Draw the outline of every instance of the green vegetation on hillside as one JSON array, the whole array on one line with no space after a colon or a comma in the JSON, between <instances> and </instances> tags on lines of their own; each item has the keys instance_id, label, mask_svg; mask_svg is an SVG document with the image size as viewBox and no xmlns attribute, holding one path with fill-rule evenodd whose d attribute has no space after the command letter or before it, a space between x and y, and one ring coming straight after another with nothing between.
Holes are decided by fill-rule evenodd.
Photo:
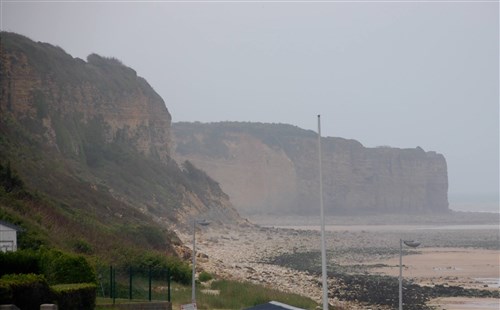
<instances>
[{"instance_id":1,"label":"green vegetation on hillside","mask_svg":"<svg viewBox=\"0 0 500 310\"><path fill-rule=\"evenodd\" d=\"M190 280L190 273L188 265L182 262L171 253L165 257L165 252L170 251L171 244L177 242L174 235L162 229L158 226L147 224L145 219L141 221L138 216L134 222L122 223L118 220L113 223L107 223L106 219L101 219L90 214L85 214L76 210L66 209L42 194L33 194L22 185L17 186L16 190L7 191L11 183L23 184L14 170L9 172L9 165L0 165L0 199L0 219L13 223L21 227L23 231L18 233L18 248L37 251L44 248L60 249L72 253L78 253L84 255L97 266L104 264L114 264L119 266L143 268L150 266L165 269L169 267L175 280L185 283ZM26 262L26 265L32 265L29 252L22 259L16 258L15 261ZM57 255L46 256L48 261L57 259ZM48 273L55 276L58 271ZM18 180L15 182L6 182L9 180Z\"/></svg>"}]
</instances>

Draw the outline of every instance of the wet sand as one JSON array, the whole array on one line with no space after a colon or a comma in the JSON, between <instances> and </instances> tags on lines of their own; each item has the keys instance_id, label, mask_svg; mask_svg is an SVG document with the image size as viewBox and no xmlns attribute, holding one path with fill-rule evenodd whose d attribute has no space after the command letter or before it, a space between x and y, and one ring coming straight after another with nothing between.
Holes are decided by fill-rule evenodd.
<instances>
[{"instance_id":1,"label":"wet sand","mask_svg":"<svg viewBox=\"0 0 500 310\"><path fill-rule=\"evenodd\" d=\"M454 248L424 248L419 254L403 256L403 278L410 279L419 284L431 286L438 284L443 285L451 285L466 288L489 290L500 290L500 255L498 251L491 250ZM471 310L496 310L500 309L500 303L499 299L483 298L448 297L450 298L439 298L431 300L428 304L434 306L438 309L455 310L462 310L466 309ZM393 267L386 267L374 269L373 272L394 276L399 276L399 257L388 260L378 262Z\"/></svg>"},{"instance_id":2,"label":"wet sand","mask_svg":"<svg viewBox=\"0 0 500 310\"><path fill-rule=\"evenodd\" d=\"M424 248L419 251L419 254L407 255L403 257L403 276L410 279L419 284L429 285L440 284L456 285L467 288L484 289L488 286L488 289L499 289L498 282L500 278L500 256L498 251L494 250L454 248ZM394 276L399 276L399 256L388 260L373 261L374 264L383 264L389 267L385 267L372 269L373 272ZM493 279L497 283L491 283Z\"/></svg>"},{"instance_id":3,"label":"wet sand","mask_svg":"<svg viewBox=\"0 0 500 310\"><path fill-rule=\"evenodd\" d=\"M437 310L481 310L500 309L500 300L496 299L488 298L474 298L452 297L448 297L446 298L437 298L429 302L429 305L435 306Z\"/></svg>"}]
</instances>

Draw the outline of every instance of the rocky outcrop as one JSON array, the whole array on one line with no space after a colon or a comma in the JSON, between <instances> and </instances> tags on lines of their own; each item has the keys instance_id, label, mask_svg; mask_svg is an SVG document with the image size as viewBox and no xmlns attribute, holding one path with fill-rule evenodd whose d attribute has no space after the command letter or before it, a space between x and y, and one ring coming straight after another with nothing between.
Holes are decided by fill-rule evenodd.
<instances>
[{"instance_id":1,"label":"rocky outcrop","mask_svg":"<svg viewBox=\"0 0 500 310\"><path fill-rule=\"evenodd\" d=\"M249 123L216 123L212 124L190 123L178 123L173 125L174 141L174 156L183 160L188 159L217 180L241 213L271 213L316 214L319 209L319 172L316 133L288 125ZM444 156L435 152L426 152L419 147L412 149L401 149L385 147L367 148L355 140L327 137L322 139L323 163L324 204L327 213L431 213L448 211L447 191L448 187L446 162Z\"/></svg>"}]
</instances>

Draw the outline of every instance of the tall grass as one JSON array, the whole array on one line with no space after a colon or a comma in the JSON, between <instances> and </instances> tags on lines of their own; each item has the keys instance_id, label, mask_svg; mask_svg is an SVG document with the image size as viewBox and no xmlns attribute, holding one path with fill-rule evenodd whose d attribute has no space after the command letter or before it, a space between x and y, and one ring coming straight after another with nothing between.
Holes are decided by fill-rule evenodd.
<instances>
[{"instance_id":1,"label":"tall grass","mask_svg":"<svg viewBox=\"0 0 500 310\"><path fill-rule=\"evenodd\" d=\"M274 300L305 309L314 309L318 305L314 301L308 298L295 294L286 293L278 290L267 287L246 282L241 282L226 280L220 280L212 282L211 289L220 290L220 296L201 295L199 300L200 308L206 305L205 309L239 309L269 302Z\"/></svg>"},{"instance_id":2,"label":"tall grass","mask_svg":"<svg viewBox=\"0 0 500 310\"><path fill-rule=\"evenodd\" d=\"M309 298L294 294L282 292L278 290L255 284L230 280L217 280L202 288L199 284L196 290L196 299L198 309L243 309L272 301L276 301L288 304L297 307L307 309L315 309L318 304ZM179 309L181 305L191 303L191 286L172 283L171 292L171 300L173 305L173 309ZM147 279L143 278L136 278L134 288L134 302L147 300ZM165 291L153 285L152 300L166 300L167 295ZM220 292L218 295L204 294L203 289L217 290ZM108 299L98 298L98 309L100 304L108 304L112 301ZM120 303L127 302L125 294L122 293Z\"/></svg>"}]
</instances>

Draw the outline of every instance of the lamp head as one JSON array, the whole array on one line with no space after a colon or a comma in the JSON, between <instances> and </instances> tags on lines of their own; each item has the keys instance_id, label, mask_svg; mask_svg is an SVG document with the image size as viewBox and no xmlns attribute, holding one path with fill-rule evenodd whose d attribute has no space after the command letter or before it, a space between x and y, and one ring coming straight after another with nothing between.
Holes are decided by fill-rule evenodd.
<instances>
[{"instance_id":1,"label":"lamp head","mask_svg":"<svg viewBox=\"0 0 500 310\"><path fill-rule=\"evenodd\" d=\"M198 224L204 226L208 226L210 223L210 221L208 221L205 219L201 220L200 220L196 222Z\"/></svg>"},{"instance_id":2,"label":"lamp head","mask_svg":"<svg viewBox=\"0 0 500 310\"><path fill-rule=\"evenodd\" d=\"M418 247L421 243L413 240L407 240L403 241L404 244L410 247L414 248Z\"/></svg>"}]
</instances>

